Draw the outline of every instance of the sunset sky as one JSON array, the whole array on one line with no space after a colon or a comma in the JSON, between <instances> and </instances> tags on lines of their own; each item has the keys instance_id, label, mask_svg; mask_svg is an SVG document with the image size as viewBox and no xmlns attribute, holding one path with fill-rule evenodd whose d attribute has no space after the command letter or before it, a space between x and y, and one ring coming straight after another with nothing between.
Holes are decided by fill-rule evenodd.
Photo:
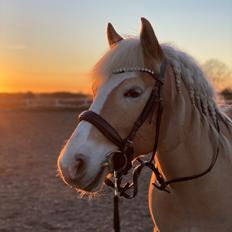
<instances>
[{"instance_id":1,"label":"sunset sky","mask_svg":"<svg viewBox=\"0 0 232 232\"><path fill-rule=\"evenodd\" d=\"M57 91L90 92L90 79L88 74L94 64L108 48L105 32L107 23L111 21L119 33L137 35L140 30L140 16L146 17L152 23L157 36L161 42L169 42L188 52L202 63L211 58L217 58L232 69L232 0L226 0L129 0L125 1L101 0L96 1L64 0L0 0L0 92L20 92L25 91L46 92Z\"/></svg>"}]
</instances>

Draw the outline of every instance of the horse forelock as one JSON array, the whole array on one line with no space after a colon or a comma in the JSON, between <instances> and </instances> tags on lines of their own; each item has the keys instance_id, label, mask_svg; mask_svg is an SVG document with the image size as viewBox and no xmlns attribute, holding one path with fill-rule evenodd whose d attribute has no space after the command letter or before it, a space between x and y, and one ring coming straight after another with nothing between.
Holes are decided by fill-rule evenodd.
<instances>
[{"instance_id":1,"label":"horse forelock","mask_svg":"<svg viewBox=\"0 0 232 232\"><path fill-rule=\"evenodd\" d=\"M142 48L140 44L140 40L136 37L130 38L121 41L117 44L109 49L106 53L97 63L94 67L93 70L93 76L94 80L105 79L103 80L108 79L112 77L112 75L113 71L122 68L140 67L144 67L144 58Z\"/></svg>"}]
</instances>

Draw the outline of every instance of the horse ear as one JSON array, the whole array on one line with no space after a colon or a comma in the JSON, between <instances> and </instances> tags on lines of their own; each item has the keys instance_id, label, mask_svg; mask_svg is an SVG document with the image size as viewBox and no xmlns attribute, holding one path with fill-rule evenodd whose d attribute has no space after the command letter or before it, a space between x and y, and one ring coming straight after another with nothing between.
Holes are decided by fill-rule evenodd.
<instances>
[{"instance_id":1,"label":"horse ear","mask_svg":"<svg viewBox=\"0 0 232 232\"><path fill-rule=\"evenodd\" d=\"M142 28L141 27L140 39L142 47L143 47L144 55L147 56L160 60L164 59L164 55L159 43L157 39L151 24L150 23L147 19L143 18L141 18Z\"/></svg>"},{"instance_id":2,"label":"horse ear","mask_svg":"<svg viewBox=\"0 0 232 232\"><path fill-rule=\"evenodd\" d=\"M108 23L107 28L107 36L109 45L112 46L114 45L123 39L115 30L111 23Z\"/></svg>"}]
</instances>

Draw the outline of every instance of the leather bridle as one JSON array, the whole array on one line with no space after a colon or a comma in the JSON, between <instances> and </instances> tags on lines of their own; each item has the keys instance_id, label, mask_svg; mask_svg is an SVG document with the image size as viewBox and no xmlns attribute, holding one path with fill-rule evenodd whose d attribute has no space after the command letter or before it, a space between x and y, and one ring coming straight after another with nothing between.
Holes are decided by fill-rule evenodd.
<instances>
[{"instance_id":1,"label":"leather bridle","mask_svg":"<svg viewBox=\"0 0 232 232\"><path fill-rule=\"evenodd\" d=\"M114 204L114 228L116 232L120 231L119 215L118 208L118 197L121 196L130 199L135 197L137 193L137 186L138 178L142 170L145 166L151 169L156 177L156 182L152 184L160 190L168 192L167 186L173 183L187 181L201 177L211 171L215 164L219 153L219 146L213 156L210 164L208 168L200 174L166 180L160 172L155 162L155 153L156 155L159 139L159 133L161 122L163 109L162 88L164 82L166 67L169 62L165 58L160 67L160 71L157 76L153 70L145 68L123 68L115 71L112 73L117 74L127 72L139 72L148 73L155 81L152 91L141 113L136 121L127 137L123 139L119 134L116 129L109 124L105 119L98 114L90 110L84 112L80 114L79 119L80 121L84 120L92 124L108 139L115 145L118 147L119 151L112 154L113 164L114 182L107 178L106 177L105 183L109 186L115 189ZM122 177L127 174L132 167L132 163L134 156L133 141L139 129L150 115L152 116L155 109L156 109L157 113L155 135L152 155L149 161L144 161L139 158L135 159L140 163L133 171L133 183L127 183L122 186ZM216 126L220 134L219 125L217 120ZM131 194L127 193L129 189L133 189Z\"/></svg>"},{"instance_id":2,"label":"leather bridle","mask_svg":"<svg viewBox=\"0 0 232 232\"><path fill-rule=\"evenodd\" d=\"M157 77L152 70L145 68L129 68L116 70L112 73L117 74L127 72L140 72L147 73L153 77L156 81L149 97L141 113L135 122L127 137L123 139L119 134L116 129L109 124L105 119L98 114L90 110L84 112L80 114L79 119L80 121L85 120L92 124L107 138L114 144L118 147L119 151L115 157L113 164L114 164L114 169L116 169L117 173L126 174L131 167L131 163L134 157L133 141L135 137L137 132L146 120L151 112L153 111L157 103L159 108L158 116L159 120L157 120L157 130L159 129L162 110L161 87L163 85L164 75L166 68L166 64L167 64L166 60L161 64L160 73ZM124 161L122 165L117 165L117 158L119 155ZM156 143L159 141L155 141L155 145ZM157 135L159 134L157 131Z\"/></svg>"}]
</instances>

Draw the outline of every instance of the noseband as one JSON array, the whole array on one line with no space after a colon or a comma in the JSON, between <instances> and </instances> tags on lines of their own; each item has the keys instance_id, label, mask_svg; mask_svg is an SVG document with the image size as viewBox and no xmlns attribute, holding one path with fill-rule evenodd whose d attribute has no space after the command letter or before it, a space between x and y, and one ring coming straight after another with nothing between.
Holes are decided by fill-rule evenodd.
<instances>
[{"instance_id":1,"label":"noseband","mask_svg":"<svg viewBox=\"0 0 232 232\"><path fill-rule=\"evenodd\" d=\"M109 186L115 189L114 204L114 227L116 232L120 232L118 206L118 197L121 196L130 199L135 197L137 193L137 186L138 178L142 170L145 166L151 169L156 177L156 182L153 184L157 189L168 192L167 186L173 183L187 181L201 177L211 171L215 164L219 153L219 149L217 146L217 151L214 153L209 167L204 171L196 175L194 175L166 180L160 172L155 162L155 155L157 151L161 121L163 109L162 88L164 81L166 68L168 63L165 58L160 67L160 71L157 76L153 70L145 68L124 68L113 71L113 74L118 74L128 72L137 72L148 73L155 81L152 91L141 113L136 121L127 137L123 139L119 134L116 129L109 124L105 119L98 114L90 110L84 112L80 114L79 119L80 121L84 120L92 124L109 140L118 147L119 151L113 154L113 162L114 184L110 179L106 178L105 183ZM123 185L121 184L123 175L126 175L132 167L132 162L134 158L134 154L133 141L139 129L150 115L152 117L155 107L157 112L156 126L155 133L153 150L151 159L148 161L144 161L139 158L135 159L140 163L133 171L133 182ZM217 121L216 126L220 134L218 122ZM131 194L127 193L129 189L133 189Z\"/></svg>"}]
</instances>

